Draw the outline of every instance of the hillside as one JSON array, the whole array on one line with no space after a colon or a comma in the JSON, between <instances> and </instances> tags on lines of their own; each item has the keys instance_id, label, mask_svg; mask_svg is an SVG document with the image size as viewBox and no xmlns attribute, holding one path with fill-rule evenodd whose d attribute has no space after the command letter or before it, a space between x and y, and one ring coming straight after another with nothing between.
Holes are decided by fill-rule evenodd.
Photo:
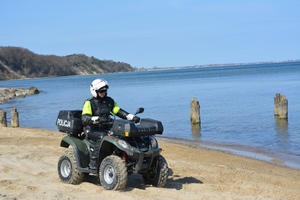
<instances>
[{"instance_id":1,"label":"hillside","mask_svg":"<svg viewBox=\"0 0 300 200\"><path fill-rule=\"evenodd\" d=\"M100 60L94 57L89 57L83 54L75 54L66 56L46 55L41 55L34 53L27 49L18 47L4 47L0 46L0 80L19 79L29 78L46 77L64 76L71 75L78 75L99 74L121 72L129 72L134 70L129 64L121 62L115 62L111 60Z\"/></svg>"}]
</instances>

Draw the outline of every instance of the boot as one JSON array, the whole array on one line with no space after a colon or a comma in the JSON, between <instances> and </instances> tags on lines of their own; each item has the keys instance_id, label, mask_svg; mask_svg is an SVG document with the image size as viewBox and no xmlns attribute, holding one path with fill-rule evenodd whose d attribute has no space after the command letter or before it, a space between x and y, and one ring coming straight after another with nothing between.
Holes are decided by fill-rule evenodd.
<instances>
[{"instance_id":1,"label":"boot","mask_svg":"<svg viewBox=\"0 0 300 200\"><path fill-rule=\"evenodd\" d=\"M89 167L91 170L97 170L97 159L95 159L91 158L90 160Z\"/></svg>"},{"instance_id":2,"label":"boot","mask_svg":"<svg viewBox=\"0 0 300 200\"><path fill-rule=\"evenodd\" d=\"M99 152L100 151L98 142L91 142L90 147L90 161L89 165L90 169L95 170L97 170L98 166L98 162Z\"/></svg>"}]
</instances>

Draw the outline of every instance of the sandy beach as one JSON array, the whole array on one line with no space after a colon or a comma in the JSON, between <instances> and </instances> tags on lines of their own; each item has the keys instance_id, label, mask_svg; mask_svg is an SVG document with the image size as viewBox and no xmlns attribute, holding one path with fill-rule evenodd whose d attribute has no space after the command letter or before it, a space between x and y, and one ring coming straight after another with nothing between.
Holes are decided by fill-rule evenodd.
<instances>
[{"instance_id":1,"label":"sandy beach","mask_svg":"<svg viewBox=\"0 0 300 200\"><path fill-rule=\"evenodd\" d=\"M138 199L142 200L165 199L246 199L299 199L300 195L300 170L279 166L273 164L220 151L208 149L186 144L181 144L159 139L159 144L163 149L162 154L167 160L170 170L170 175L164 188L156 188L151 186L145 185L140 175L130 175L125 191L107 191L101 187L93 176L86 177L83 183L76 185L72 185L61 183L58 177L57 170L57 164L59 157L67 150L59 146L61 138L66 134L56 131L22 128L0 127L0 199L5 199L9 200L18 199L41 199L45 200L62 199L114 199L131 200Z\"/></svg>"}]
</instances>

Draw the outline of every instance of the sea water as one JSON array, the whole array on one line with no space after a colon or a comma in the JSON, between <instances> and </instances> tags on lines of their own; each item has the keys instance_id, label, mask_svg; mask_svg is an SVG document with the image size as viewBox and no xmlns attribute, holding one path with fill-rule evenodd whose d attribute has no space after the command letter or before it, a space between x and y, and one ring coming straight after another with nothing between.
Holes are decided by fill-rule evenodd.
<instances>
[{"instance_id":1,"label":"sea water","mask_svg":"<svg viewBox=\"0 0 300 200\"><path fill-rule=\"evenodd\" d=\"M270 156L271 160L300 169L300 92L300 62L294 62L282 63L205 67L120 73L62 77L4 81L0 81L0 87L28 88L33 86L43 91L39 94L15 99L0 105L0 109L4 109L8 114L8 120L11 108L16 108L19 113L20 125L24 127L35 127L44 129L57 130L55 123L59 110L81 109L84 101L91 97L89 86L92 81L97 78L105 78L109 84L108 94L126 111L134 113L138 107L145 107L145 112L140 117L154 118L163 122L164 128L163 136L192 142L200 145L207 144L211 147L222 149L234 150L234 153L239 153L266 156ZM287 97L288 101L288 120L277 120L274 116L274 98L277 92ZM200 105L201 127L195 129L190 123L190 104L193 98L197 98Z\"/></svg>"}]
</instances>

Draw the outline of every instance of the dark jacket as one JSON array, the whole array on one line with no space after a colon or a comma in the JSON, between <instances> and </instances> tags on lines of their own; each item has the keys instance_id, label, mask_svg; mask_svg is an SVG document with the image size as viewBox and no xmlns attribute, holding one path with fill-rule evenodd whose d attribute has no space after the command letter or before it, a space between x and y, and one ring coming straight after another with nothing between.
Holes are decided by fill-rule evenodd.
<instances>
[{"instance_id":1,"label":"dark jacket","mask_svg":"<svg viewBox=\"0 0 300 200\"><path fill-rule=\"evenodd\" d=\"M82 122L84 126L90 130L102 128L104 124L108 122L110 118L110 113L111 113L123 119L126 119L126 117L129 113L120 108L114 100L110 97L107 96L103 98L96 98L94 97L87 100L85 102L83 106L82 115ZM99 119L100 123L98 124L93 124L93 121L91 120L92 116L99 116Z\"/></svg>"}]
</instances>

